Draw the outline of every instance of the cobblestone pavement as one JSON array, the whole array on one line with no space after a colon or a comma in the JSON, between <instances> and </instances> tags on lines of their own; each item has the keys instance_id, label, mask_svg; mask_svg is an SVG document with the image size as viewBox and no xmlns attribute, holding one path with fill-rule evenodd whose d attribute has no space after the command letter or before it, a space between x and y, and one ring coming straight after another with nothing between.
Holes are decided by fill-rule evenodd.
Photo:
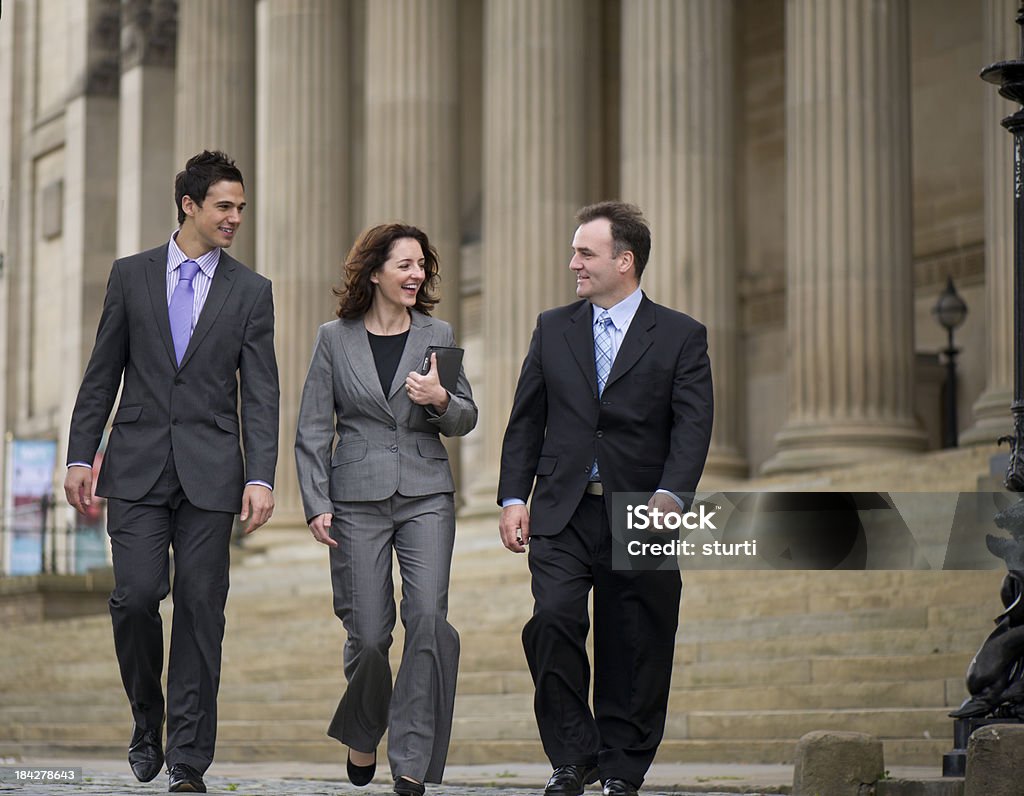
<instances>
[{"instance_id":1,"label":"cobblestone pavement","mask_svg":"<svg viewBox=\"0 0 1024 796\"><path fill-rule=\"evenodd\" d=\"M167 780L164 774L149 783L137 783L125 764L115 761L77 761L66 764L51 760L0 762L0 795L13 794L20 796L74 796L81 794L144 796L166 793ZM237 764L215 764L205 778L209 793L257 796L388 796L393 792L385 772L366 788L356 788L346 781L343 766L262 763L249 765ZM427 796L540 796L548 770L542 766L498 766L453 766L445 776L458 784L428 785ZM776 770L782 767L761 767L770 770L759 778L769 784L760 790L758 785L741 785L751 774L738 768L731 777L727 768L716 768L717 776L702 776L698 770L679 772L665 769L660 777L651 779L641 792L642 796L758 796L788 792L788 788L777 781L785 776ZM718 791L710 781L695 790L666 784L674 778L680 782L722 779L729 783ZM75 772L75 782L29 779L43 775L46 770ZM587 787L586 796L601 796L599 784Z\"/></svg>"}]
</instances>

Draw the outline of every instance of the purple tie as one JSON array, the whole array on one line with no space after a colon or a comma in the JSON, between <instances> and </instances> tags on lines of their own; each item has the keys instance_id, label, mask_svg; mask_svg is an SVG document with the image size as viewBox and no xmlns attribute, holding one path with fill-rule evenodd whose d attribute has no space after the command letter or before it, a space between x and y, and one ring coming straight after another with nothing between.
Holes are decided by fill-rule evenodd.
<instances>
[{"instance_id":1,"label":"purple tie","mask_svg":"<svg viewBox=\"0 0 1024 796\"><path fill-rule=\"evenodd\" d=\"M194 291L192 281L199 269L198 264L192 260L186 260L179 266L179 279L172 294L169 306L169 318L177 364L180 364L188 345L192 330L192 320L194 300Z\"/></svg>"}]
</instances>

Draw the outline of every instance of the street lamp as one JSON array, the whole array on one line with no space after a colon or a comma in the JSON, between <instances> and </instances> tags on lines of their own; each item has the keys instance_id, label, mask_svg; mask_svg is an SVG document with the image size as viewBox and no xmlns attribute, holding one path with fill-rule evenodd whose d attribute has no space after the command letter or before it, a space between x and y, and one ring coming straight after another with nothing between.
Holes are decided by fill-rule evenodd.
<instances>
[{"instance_id":1,"label":"street lamp","mask_svg":"<svg viewBox=\"0 0 1024 796\"><path fill-rule=\"evenodd\" d=\"M954 330L962 324L967 314L967 305L956 291L951 275L949 276L946 287L931 312L942 327L946 329L948 337L947 347L942 353L946 355L946 366L947 370L945 390L946 394L944 419L943 440L943 448L953 448L958 446L957 391L956 366L955 357L959 352L954 345Z\"/></svg>"},{"instance_id":2,"label":"street lamp","mask_svg":"<svg viewBox=\"0 0 1024 796\"><path fill-rule=\"evenodd\" d=\"M1024 721L1024 689L1021 685L1024 671L1024 658L1013 641L1024 634L1024 624L1020 615L1010 609L1024 600L1024 572L1017 557L1001 555L1009 540L988 534L985 541L991 553L1005 559L1008 570L999 592L1005 609L996 620L996 627L984 641L968 667L966 684L970 697L950 715L954 718L954 749L943 756L943 776L963 776L966 769L966 749L971 733L979 727L991 723ZM1010 443L1010 454L1004 484L1007 490L1018 494L1018 501L994 515L994 525L1010 534L1017 543L1024 538L1024 187L1024 107L1020 108L1002 120L1002 124L1013 137L1014 155L1013 345L1013 400L1010 408L1014 423L1013 435L999 439ZM1017 58L994 63L981 71L981 78L998 86L1000 95L1020 106L1024 106L1024 2L1016 14L1021 44ZM950 345L952 349L952 332L950 328Z\"/></svg>"}]
</instances>

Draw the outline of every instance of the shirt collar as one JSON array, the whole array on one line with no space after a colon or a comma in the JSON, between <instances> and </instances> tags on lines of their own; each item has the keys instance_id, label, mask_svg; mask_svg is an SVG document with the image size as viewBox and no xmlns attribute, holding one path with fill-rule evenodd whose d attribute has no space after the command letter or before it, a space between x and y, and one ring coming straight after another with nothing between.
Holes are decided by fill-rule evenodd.
<instances>
[{"instance_id":1,"label":"shirt collar","mask_svg":"<svg viewBox=\"0 0 1024 796\"><path fill-rule=\"evenodd\" d=\"M168 273L177 269L184 261L191 259L181 250L176 241L178 230L174 230L171 236L168 248L167 269ZM221 249L216 247L194 260L202 272L208 277L212 279L219 261Z\"/></svg>"},{"instance_id":2,"label":"shirt collar","mask_svg":"<svg viewBox=\"0 0 1024 796\"><path fill-rule=\"evenodd\" d=\"M615 329L620 330L628 326L638 309L643 297L642 290L638 287L634 292L618 303L607 309ZM592 305L592 319L595 324L597 318L604 309L596 305Z\"/></svg>"}]
</instances>

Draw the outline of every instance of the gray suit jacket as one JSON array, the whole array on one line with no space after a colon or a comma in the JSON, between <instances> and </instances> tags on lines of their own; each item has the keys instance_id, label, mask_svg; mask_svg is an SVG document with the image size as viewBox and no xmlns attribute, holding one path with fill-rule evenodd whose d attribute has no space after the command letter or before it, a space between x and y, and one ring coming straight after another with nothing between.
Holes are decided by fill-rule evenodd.
<instances>
[{"instance_id":1,"label":"gray suit jacket","mask_svg":"<svg viewBox=\"0 0 1024 796\"><path fill-rule=\"evenodd\" d=\"M222 251L210 290L180 366L176 364L168 314L166 291L167 244L113 263L95 343L72 415L67 462L92 462L123 377L123 388L97 484L98 495L132 501L142 499L155 484L172 450L182 488L191 503L200 509L238 513L246 480L260 480L273 485L277 458L279 390L273 338L274 314L271 283ZM239 420L239 382L241 393L241 428Z\"/></svg>"},{"instance_id":2,"label":"gray suit jacket","mask_svg":"<svg viewBox=\"0 0 1024 796\"><path fill-rule=\"evenodd\" d=\"M297 472L306 518L334 512L334 501L373 501L386 499L397 492L408 497L455 492L446 450L438 435L463 436L475 427L478 412L464 370L460 373L458 385L443 416L410 401L403 387L407 374L418 367L429 345L455 346L453 331L447 323L413 311L406 346L387 397L383 393L362 319L340 319L320 326L302 396L295 442Z\"/></svg>"}]
</instances>

